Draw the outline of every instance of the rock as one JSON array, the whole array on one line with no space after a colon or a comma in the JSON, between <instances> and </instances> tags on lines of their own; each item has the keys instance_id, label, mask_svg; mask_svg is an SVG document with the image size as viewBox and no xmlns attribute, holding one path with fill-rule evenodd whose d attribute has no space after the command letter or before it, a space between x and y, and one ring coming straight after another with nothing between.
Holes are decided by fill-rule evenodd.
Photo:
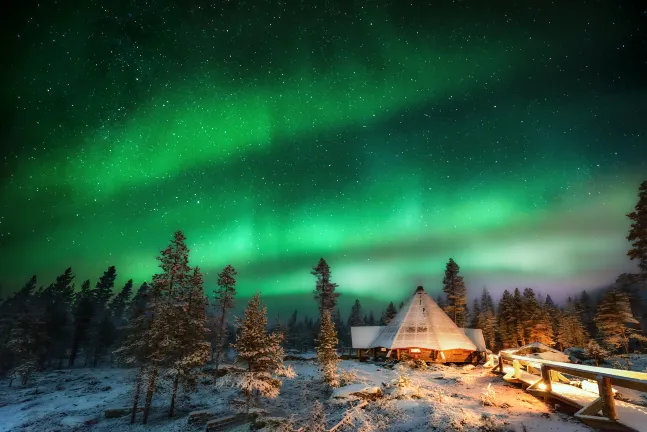
<instances>
[{"instance_id":1,"label":"rock","mask_svg":"<svg viewBox=\"0 0 647 432\"><path fill-rule=\"evenodd\" d=\"M108 409L104 410L104 414L105 418L117 418L122 417L126 415L130 415L132 411L132 408L111 408L113 409ZM143 412L143 407L137 408L137 412Z\"/></svg>"},{"instance_id":2,"label":"rock","mask_svg":"<svg viewBox=\"0 0 647 432\"><path fill-rule=\"evenodd\" d=\"M212 432L221 431L228 427L230 427L241 424L247 422L247 414L235 414L217 418L207 422L206 432Z\"/></svg>"},{"instance_id":3,"label":"rock","mask_svg":"<svg viewBox=\"0 0 647 432\"><path fill-rule=\"evenodd\" d=\"M193 425L203 425L209 422L209 421L223 416L224 413L212 410L200 410L194 411L189 413L188 418L188 424Z\"/></svg>"},{"instance_id":4,"label":"rock","mask_svg":"<svg viewBox=\"0 0 647 432\"><path fill-rule=\"evenodd\" d=\"M109 391L113 388L110 386L105 386L101 388L101 391Z\"/></svg>"}]
</instances>

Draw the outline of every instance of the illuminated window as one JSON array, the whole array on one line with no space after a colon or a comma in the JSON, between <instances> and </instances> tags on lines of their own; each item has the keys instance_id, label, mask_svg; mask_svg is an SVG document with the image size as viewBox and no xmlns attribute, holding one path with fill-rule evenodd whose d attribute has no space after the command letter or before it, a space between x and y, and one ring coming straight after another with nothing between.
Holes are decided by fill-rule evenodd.
<instances>
[{"instance_id":1,"label":"illuminated window","mask_svg":"<svg viewBox=\"0 0 647 432\"><path fill-rule=\"evenodd\" d=\"M412 353L420 353L421 351L421 350L417 348L413 348L409 350Z\"/></svg>"},{"instance_id":2,"label":"illuminated window","mask_svg":"<svg viewBox=\"0 0 647 432\"><path fill-rule=\"evenodd\" d=\"M388 350L386 348L382 348L381 347L380 351L384 352Z\"/></svg>"}]
</instances>

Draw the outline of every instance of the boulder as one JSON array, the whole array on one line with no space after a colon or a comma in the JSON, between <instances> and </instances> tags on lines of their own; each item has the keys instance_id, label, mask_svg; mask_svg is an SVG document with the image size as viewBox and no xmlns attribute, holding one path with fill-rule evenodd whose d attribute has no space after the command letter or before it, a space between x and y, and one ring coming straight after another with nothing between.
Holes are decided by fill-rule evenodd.
<instances>
[{"instance_id":1,"label":"boulder","mask_svg":"<svg viewBox=\"0 0 647 432\"><path fill-rule=\"evenodd\" d=\"M245 423L249 420L246 414L234 414L232 415L224 416L211 420L207 422L206 431L209 432L213 432L222 431L228 428Z\"/></svg>"},{"instance_id":2,"label":"boulder","mask_svg":"<svg viewBox=\"0 0 647 432\"><path fill-rule=\"evenodd\" d=\"M104 410L104 415L106 419L111 418L117 418L122 417L128 415L130 415L132 411L132 408L112 408ZM137 412L143 412L143 407L137 408Z\"/></svg>"},{"instance_id":3,"label":"boulder","mask_svg":"<svg viewBox=\"0 0 647 432\"><path fill-rule=\"evenodd\" d=\"M198 411L193 411L189 413L188 418L188 424L193 425L203 425L207 423L211 420L215 419L224 415L222 412L211 410L200 410Z\"/></svg>"}]
</instances>

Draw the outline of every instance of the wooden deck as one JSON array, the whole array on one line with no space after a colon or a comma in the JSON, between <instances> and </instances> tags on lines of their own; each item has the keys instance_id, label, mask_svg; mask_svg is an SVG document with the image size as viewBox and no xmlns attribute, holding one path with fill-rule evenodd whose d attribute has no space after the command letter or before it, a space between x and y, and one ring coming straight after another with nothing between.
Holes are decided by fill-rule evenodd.
<instances>
[{"instance_id":1,"label":"wooden deck","mask_svg":"<svg viewBox=\"0 0 647 432\"><path fill-rule=\"evenodd\" d=\"M493 371L503 374L503 378L508 382L517 383L533 395L549 400L556 400L578 409L574 416L590 426L605 430L632 431L647 432L647 408L631 403L615 400L612 384L647 393L647 373L642 373L534 359L502 352L498 357L496 366L492 360L489 365L494 365ZM570 384L570 380L564 374L575 376L584 379L595 379L598 383L597 392L580 388Z\"/></svg>"}]
</instances>

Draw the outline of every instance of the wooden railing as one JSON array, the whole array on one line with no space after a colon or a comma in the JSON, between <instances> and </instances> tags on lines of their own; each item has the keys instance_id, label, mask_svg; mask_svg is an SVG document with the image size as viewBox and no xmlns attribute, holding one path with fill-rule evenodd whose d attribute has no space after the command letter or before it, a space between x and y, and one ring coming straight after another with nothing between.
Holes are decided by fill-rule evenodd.
<instances>
[{"instance_id":1,"label":"wooden railing","mask_svg":"<svg viewBox=\"0 0 647 432\"><path fill-rule=\"evenodd\" d=\"M575 415L589 425L600 428L612 428L624 430L647 430L647 409L636 405L622 403L622 409L629 405L640 418L637 423L634 413L629 425L622 423L615 399L613 385L647 393L647 373L629 371L559 362L516 355L502 350L498 356L489 359L488 363L498 372L503 373L505 364L510 363L513 368L512 377L523 383L521 367L526 367L526 379L527 391L543 394L546 399L553 397L564 400L568 403L569 399L553 389L553 383L557 382L568 383L569 381L563 374L574 376L583 379L589 379L597 382L598 392L598 397L586 404L571 403L581 408ZM528 374L536 375L538 371L541 379L528 380ZM601 410L604 417L596 415ZM643 427L635 427L642 424L646 425ZM495 367L494 360L498 360Z\"/></svg>"}]
</instances>

